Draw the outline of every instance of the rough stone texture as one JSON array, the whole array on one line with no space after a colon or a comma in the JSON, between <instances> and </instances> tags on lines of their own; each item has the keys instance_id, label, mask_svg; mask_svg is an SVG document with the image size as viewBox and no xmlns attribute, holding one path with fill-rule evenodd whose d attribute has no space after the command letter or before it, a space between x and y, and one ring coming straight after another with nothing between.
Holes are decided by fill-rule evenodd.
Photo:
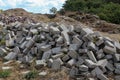
<instances>
[{"instance_id":1,"label":"rough stone texture","mask_svg":"<svg viewBox=\"0 0 120 80\"><path fill-rule=\"evenodd\" d=\"M42 23L30 23L26 24L18 23L13 23L12 25L6 26L5 27L6 31L3 31L6 35L2 37L5 37L5 45L1 45L0 50L0 56L7 60L17 60L23 63L27 63L31 64L34 60L35 58L36 66L34 67L40 68L46 66L56 71L64 69L68 69L65 71L72 77L76 79L81 79L85 80L86 78L89 80L98 80L96 79L104 80L108 80L107 75L108 77L110 73L115 75L115 79L117 80L116 75L120 75L120 63L119 65L120 59L120 44L118 41L114 41L107 37L105 37L98 33L88 28L83 28L82 29L83 25L80 25L76 26L63 24L59 23L60 24L54 23L46 23L40 22ZM0 38L1 40L1 36L0 34Z\"/></svg>"}]
</instances>

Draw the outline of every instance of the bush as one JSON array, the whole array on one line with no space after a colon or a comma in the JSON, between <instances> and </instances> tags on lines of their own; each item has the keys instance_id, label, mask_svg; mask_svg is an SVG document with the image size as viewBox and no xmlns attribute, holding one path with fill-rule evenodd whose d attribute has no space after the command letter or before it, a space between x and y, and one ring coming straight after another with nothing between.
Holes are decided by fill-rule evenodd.
<instances>
[{"instance_id":1,"label":"bush","mask_svg":"<svg viewBox=\"0 0 120 80\"><path fill-rule=\"evenodd\" d=\"M67 0L63 6L63 7L65 10L66 11L78 11L82 12L95 14L99 16L100 18L109 22L116 23L116 24L120 24L120 7L119 0ZM117 2L118 2L119 3L115 3Z\"/></svg>"},{"instance_id":2,"label":"bush","mask_svg":"<svg viewBox=\"0 0 120 80\"><path fill-rule=\"evenodd\" d=\"M10 74L11 72L7 70L3 71L0 71L0 78L6 78L6 77L10 76Z\"/></svg>"}]
</instances>

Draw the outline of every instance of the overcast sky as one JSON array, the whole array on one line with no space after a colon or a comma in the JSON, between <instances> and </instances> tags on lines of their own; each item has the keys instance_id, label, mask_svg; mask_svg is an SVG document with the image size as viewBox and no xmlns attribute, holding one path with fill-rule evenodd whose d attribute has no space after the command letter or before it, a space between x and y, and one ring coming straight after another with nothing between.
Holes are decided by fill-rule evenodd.
<instances>
[{"instance_id":1,"label":"overcast sky","mask_svg":"<svg viewBox=\"0 0 120 80\"><path fill-rule=\"evenodd\" d=\"M30 12L39 13L49 13L49 9L53 7L55 7L59 10L62 6L64 4L65 0L0 0L0 9L7 10L7 9L16 8L22 8Z\"/></svg>"}]
</instances>

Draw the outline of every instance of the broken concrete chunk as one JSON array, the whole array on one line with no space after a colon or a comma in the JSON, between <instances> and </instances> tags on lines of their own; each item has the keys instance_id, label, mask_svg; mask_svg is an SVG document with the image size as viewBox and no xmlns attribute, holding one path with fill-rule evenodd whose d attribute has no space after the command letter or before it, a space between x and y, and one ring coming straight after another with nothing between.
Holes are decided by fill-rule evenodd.
<instances>
[{"instance_id":1,"label":"broken concrete chunk","mask_svg":"<svg viewBox=\"0 0 120 80\"><path fill-rule=\"evenodd\" d=\"M15 53L20 54L21 52L18 46L16 46L13 50Z\"/></svg>"},{"instance_id":2,"label":"broken concrete chunk","mask_svg":"<svg viewBox=\"0 0 120 80\"><path fill-rule=\"evenodd\" d=\"M60 70L61 68L62 62L60 58L53 60L52 67L53 70Z\"/></svg>"},{"instance_id":3,"label":"broken concrete chunk","mask_svg":"<svg viewBox=\"0 0 120 80\"><path fill-rule=\"evenodd\" d=\"M79 39L77 35L75 36L73 36L72 44L73 43L74 44L78 44L80 47L82 45L83 41Z\"/></svg>"},{"instance_id":4,"label":"broken concrete chunk","mask_svg":"<svg viewBox=\"0 0 120 80\"><path fill-rule=\"evenodd\" d=\"M17 55L17 53L13 52L11 52L7 54L8 55L4 57L4 59L9 60L15 59Z\"/></svg>"},{"instance_id":5,"label":"broken concrete chunk","mask_svg":"<svg viewBox=\"0 0 120 80\"><path fill-rule=\"evenodd\" d=\"M78 44L70 44L69 49L70 51L74 50L72 51L78 50L79 47Z\"/></svg>"},{"instance_id":6,"label":"broken concrete chunk","mask_svg":"<svg viewBox=\"0 0 120 80\"><path fill-rule=\"evenodd\" d=\"M68 54L71 58L77 59L79 56L77 52L72 50L73 51L69 51Z\"/></svg>"},{"instance_id":7,"label":"broken concrete chunk","mask_svg":"<svg viewBox=\"0 0 120 80\"><path fill-rule=\"evenodd\" d=\"M118 42L114 42L114 44L118 52L120 52L120 43Z\"/></svg>"},{"instance_id":8,"label":"broken concrete chunk","mask_svg":"<svg viewBox=\"0 0 120 80\"><path fill-rule=\"evenodd\" d=\"M119 75L120 75L120 69L115 69L115 73Z\"/></svg>"},{"instance_id":9,"label":"broken concrete chunk","mask_svg":"<svg viewBox=\"0 0 120 80\"><path fill-rule=\"evenodd\" d=\"M114 68L113 64L112 64L108 62L106 66L108 70L113 71L114 71L115 68Z\"/></svg>"},{"instance_id":10,"label":"broken concrete chunk","mask_svg":"<svg viewBox=\"0 0 120 80\"><path fill-rule=\"evenodd\" d=\"M71 58L70 57L69 55L65 55L62 59L65 63L67 61Z\"/></svg>"},{"instance_id":11,"label":"broken concrete chunk","mask_svg":"<svg viewBox=\"0 0 120 80\"><path fill-rule=\"evenodd\" d=\"M68 64L68 65L72 66L75 65L76 61L75 59L72 59L67 62Z\"/></svg>"},{"instance_id":12,"label":"broken concrete chunk","mask_svg":"<svg viewBox=\"0 0 120 80\"><path fill-rule=\"evenodd\" d=\"M82 54L80 53L84 53L84 54L88 52L88 49L79 49L79 53Z\"/></svg>"},{"instance_id":13,"label":"broken concrete chunk","mask_svg":"<svg viewBox=\"0 0 120 80\"><path fill-rule=\"evenodd\" d=\"M28 41L26 45L27 48L32 48L30 47L34 46L35 40L34 42L32 38L31 40Z\"/></svg>"},{"instance_id":14,"label":"broken concrete chunk","mask_svg":"<svg viewBox=\"0 0 120 80\"><path fill-rule=\"evenodd\" d=\"M47 65L45 61L46 60L36 60L36 66L46 66Z\"/></svg>"},{"instance_id":15,"label":"broken concrete chunk","mask_svg":"<svg viewBox=\"0 0 120 80\"><path fill-rule=\"evenodd\" d=\"M62 31L61 34L64 39L65 43L65 44L69 45L70 43L70 39L68 33L66 31Z\"/></svg>"},{"instance_id":16,"label":"broken concrete chunk","mask_svg":"<svg viewBox=\"0 0 120 80\"><path fill-rule=\"evenodd\" d=\"M51 49L51 45L43 45L45 46L41 46L40 50L45 51L47 51Z\"/></svg>"},{"instance_id":17,"label":"broken concrete chunk","mask_svg":"<svg viewBox=\"0 0 120 80\"><path fill-rule=\"evenodd\" d=\"M85 59L85 63L89 68L93 68L97 66L98 65L91 60L87 59Z\"/></svg>"},{"instance_id":18,"label":"broken concrete chunk","mask_svg":"<svg viewBox=\"0 0 120 80\"><path fill-rule=\"evenodd\" d=\"M52 51L50 49L49 51L45 50L47 51L43 53L42 59L46 60L49 59L52 53Z\"/></svg>"},{"instance_id":19,"label":"broken concrete chunk","mask_svg":"<svg viewBox=\"0 0 120 80\"><path fill-rule=\"evenodd\" d=\"M97 77L101 80L109 80L104 74L101 74L97 75Z\"/></svg>"},{"instance_id":20,"label":"broken concrete chunk","mask_svg":"<svg viewBox=\"0 0 120 80\"><path fill-rule=\"evenodd\" d=\"M94 33L91 29L87 28L82 28L81 31L81 35L84 35Z\"/></svg>"},{"instance_id":21,"label":"broken concrete chunk","mask_svg":"<svg viewBox=\"0 0 120 80\"><path fill-rule=\"evenodd\" d=\"M36 29L30 29L30 33L31 32L34 34L38 34L38 30Z\"/></svg>"},{"instance_id":22,"label":"broken concrete chunk","mask_svg":"<svg viewBox=\"0 0 120 80\"><path fill-rule=\"evenodd\" d=\"M58 53L60 54L53 55L52 58L55 59L59 58L64 56L64 53Z\"/></svg>"},{"instance_id":23,"label":"broken concrete chunk","mask_svg":"<svg viewBox=\"0 0 120 80\"><path fill-rule=\"evenodd\" d=\"M120 69L120 63L116 63L114 64L117 69Z\"/></svg>"},{"instance_id":24,"label":"broken concrete chunk","mask_svg":"<svg viewBox=\"0 0 120 80\"><path fill-rule=\"evenodd\" d=\"M91 73L94 77L99 75L104 73L103 72L99 67L98 67L97 66L94 70L93 69Z\"/></svg>"},{"instance_id":25,"label":"broken concrete chunk","mask_svg":"<svg viewBox=\"0 0 120 80\"><path fill-rule=\"evenodd\" d=\"M59 34L60 32L60 30L56 27L51 26L50 28L50 32L54 34Z\"/></svg>"},{"instance_id":26,"label":"broken concrete chunk","mask_svg":"<svg viewBox=\"0 0 120 80\"><path fill-rule=\"evenodd\" d=\"M96 44L98 46L99 46L104 43L104 40L100 38L101 39L97 41Z\"/></svg>"},{"instance_id":27,"label":"broken concrete chunk","mask_svg":"<svg viewBox=\"0 0 120 80\"><path fill-rule=\"evenodd\" d=\"M115 61L120 61L120 54L114 54L114 57Z\"/></svg>"},{"instance_id":28,"label":"broken concrete chunk","mask_svg":"<svg viewBox=\"0 0 120 80\"><path fill-rule=\"evenodd\" d=\"M1 57L6 54L4 53L8 53L7 52L4 48L0 48L0 57Z\"/></svg>"},{"instance_id":29,"label":"broken concrete chunk","mask_svg":"<svg viewBox=\"0 0 120 80\"><path fill-rule=\"evenodd\" d=\"M52 53L55 54L59 53L61 51L61 47L54 47L56 48L52 48Z\"/></svg>"},{"instance_id":30,"label":"broken concrete chunk","mask_svg":"<svg viewBox=\"0 0 120 80\"><path fill-rule=\"evenodd\" d=\"M94 62L96 63L97 61L93 52L91 51L90 50L87 54L90 59Z\"/></svg>"},{"instance_id":31,"label":"broken concrete chunk","mask_svg":"<svg viewBox=\"0 0 120 80\"><path fill-rule=\"evenodd\" d=\"M88 71L88 66L84 65L80 65L82 66L79 66L79 70L82 71Z\"/></svg>"},{"instance_id":32,"label":"broken concrete chunk","mask_svg":"<svg viewBox=\"0 0 120 80\"><path fill-rule=\"evenodd\" d=\"M88 45L88 49L92 50L94 50L92 51L97 50L97 48L93 42L89 42Z\"/></svg>"},{"instance_id":33,"label":"broken concrete chunk","mask_svg":"<svg viewBox=\"0 0 120 80\"><path fill-rule=\"evenodd\" d=\"M107 59L102 59L104 60L99 60L97 63L97 65L103 68L105 68L108 63Z\"/></svg>"},{"instance_id":34,"label":"broken concrete chunk","mask_svg":"<svg viewBox=\"0 0 120 80\"><path fill-rule=\"evenodd\" d=\"M105 46L103 49L104 52L108 54L115 54L116 52L116 48L115 47L113 48L114 47Z\"/></svg>"},{"instance_id":35,"label":"broken concrete chunk","mask_svg":"<svg viewBox=\"0 0 120 80\"><path fill-rule=\"evenodd\" d=\"M70 77L74 78L75 76L76 74L77 76L78 70L78 69L74 67L73 66L69 73Z\"/></svg>"}]
</instances>

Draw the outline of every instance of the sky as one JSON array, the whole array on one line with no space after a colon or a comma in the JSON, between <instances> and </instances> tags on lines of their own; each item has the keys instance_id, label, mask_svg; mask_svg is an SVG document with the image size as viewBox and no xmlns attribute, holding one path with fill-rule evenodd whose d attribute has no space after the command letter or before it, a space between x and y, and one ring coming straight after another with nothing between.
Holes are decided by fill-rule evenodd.
<instances>
[{"instance_id":1,"label":"sky","mask_svg":"<svg viewBox=\"0 0 120 80\"><path fill-rule=\"evenodd\" d=\"M18 8L22 8L30 12L37 13L49 13L49 11L52 7L56 7L58 11L60 9L66 0L0 0L0 9L7 10L7 9Z\"/></svg>"}]
</instances>

